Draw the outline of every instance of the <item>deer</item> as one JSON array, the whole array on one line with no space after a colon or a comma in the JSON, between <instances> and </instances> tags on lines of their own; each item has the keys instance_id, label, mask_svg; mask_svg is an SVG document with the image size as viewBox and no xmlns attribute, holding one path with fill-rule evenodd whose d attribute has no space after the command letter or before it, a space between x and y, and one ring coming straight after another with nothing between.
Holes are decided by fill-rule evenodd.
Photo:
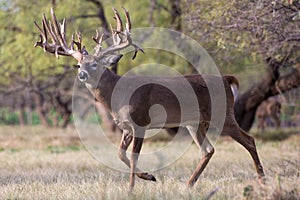
<instances>
[{"instance_id":1,"label":"deer","mask_svg":"<svg viewBox=\"0 0 300 200\"><path fill-rule=\"evenodd\" d=\"M276 127L279 128L281 123L279 118L281 111L281 104L277 99L273 98L269 98L261 103L257 109L256 114L256 115L258 119L258 128L259 130L264 131L266 126L266 119L269 117L274 119L276 124Z\"/></svg>"},{"instance_id":2,"label":"deer","mask_svg":"<svg viewBox=\"0 0 300 200\"><path fill-rule=\"evenodd\" d=\"M108 67L119 62L123 55L118 52L130 46L134 48L134 53L132 59L134 59L139 51L144 53L143 49L134 42L131 36L131 23L129 13L123 6L124 13L126 20L125 27L118 11L113 7L115 21L117 23L116 29L112 29L112 34L113 44L106 48L102 48L103 34L100 36L97 30L93 39L96 44L94 54L89 54L82 44L82 38L81 34L77 32L77 40L74 39L74 33L69 45L67 44L65 28L66 20L59 24L52 7L51 12L51 20L47 21L45 14L43 14L41 28L35 20L34 22L39 32L40 40L36 42L34 46L43 48L45 52L55 54L57 58L60 56L69 56L75 58L77 61L78 72L77 76L80 81L85 84L88 90L94 95L95 99L103 104L109 111L113 117L115 122L122 131L122 137L119 145L118 156L130 169L130 173L129 190L132 191L135 184L135 176L142 179L152 181L156 181L155 176L139 169L137 165L138 160L143 143L146 129L171 128L182 126L188 130L199 150L201 154L201 158L199 162L187 183L190 188L194 185L205 168L214 153L214 148L208 139L206 135L211 119L211 100L206 82L209 81L213 82L218 79L223 83L226 96L226 114L222 131L230 136L244 147L250 154L253 160L259 180L263 180L264 172L257 151L254 138L249 135L239 127L234 116L234 97L231 89L231 85L238 85L238 81L233 75L226 75L219 77L212 75L199 74L176 77L142 76L138 75L134 76L122 77L116 74L111 71ZM179 88L183 79L189 83L194 92L199 108L199 113L193 112L181 119L180 114L180 106L176 97L169 89L158 84L167 82ZM143 83L148 83L136 89L128 102L118 98L112 103L113 90L122 78L124 88L129 88L138 82ZM152 106L158 104L163 106L168 116L162 121L163 118L158 114L154 119L150 119L149 110ZM129 159L127 156L128 146L132 144L132 151ZM192 95L182 90L182 96L188 98ZM122 90L117 92L120 98L123 95ZM156 83L149 83L152 81Z\"/></svg>"}]
</instances>

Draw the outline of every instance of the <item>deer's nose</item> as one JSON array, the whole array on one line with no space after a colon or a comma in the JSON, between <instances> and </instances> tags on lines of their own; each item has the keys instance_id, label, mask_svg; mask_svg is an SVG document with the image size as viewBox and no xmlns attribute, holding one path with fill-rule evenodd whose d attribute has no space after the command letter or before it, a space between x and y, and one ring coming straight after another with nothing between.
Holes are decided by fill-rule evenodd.
<instances>
[{"instance_id":1,"label":"deer's nose","mask_svg":"<svg viewBox=\"0 0 300 200\"><path fill-rule=\"evenodd\" d=\"M83 82L88 81L86 80L90 77L89 76L88 72L84 71L80 71L78 74L78 79Z\"/></svg>"}]
</instances>

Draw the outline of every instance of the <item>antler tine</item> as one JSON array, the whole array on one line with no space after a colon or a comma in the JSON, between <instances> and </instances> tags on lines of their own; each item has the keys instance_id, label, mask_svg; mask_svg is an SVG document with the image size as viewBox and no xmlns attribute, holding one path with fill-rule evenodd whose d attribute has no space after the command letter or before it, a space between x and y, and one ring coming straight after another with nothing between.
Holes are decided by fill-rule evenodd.
<instances>
[{"instance_id":1,"label":"antler tine","mask_svg":"<svg viewBox=\"0 0 300 200\"><path fill-rule=\"evenodd\" d=\"M134 60L135 59L138 52L139 51L140 51L144 54L145 54L144 50L142 48L135 44L132 44L133 47L134 45L135 51L133 57L132 55L132 60Z\"/></svg>"},{"instance_id":2,"label":"antler tine","mask_svg":"<svg viewBox=\"0 0 300 200\"><path fill-rule=\"evenodd\" d=\"M131 23L129 13L124 7L121 8L123 8L126 19L126 29L124 30L122 21L118 12L115 8L112 8L115 14L115 18L117 22L117 29L115 30L111 27L112 34L113 44L107 48L100 51L98 46L98 48L94 48L96 49L95 55L99 57L106 56L104 55L115 53L113 52L119 51L129 46L133 46L135 50L134 54L132 58L133 59L135 58L139 50L143 53L144 53L143 49L138 46L137 44L133 43L130 32L131 28ZM97 44L97 41L93 38L96 42Z\"/></svg>"},{"instance_id":3,"label":"antler tine","mask_svg":"<svg viewBox=\"0 0 300 200\"><path fill-rule=\"evenodd\" d=\"M95 54L98 55L102 49L102 44L104 35L103 32L99 38L99 33L97 29L96 30L96 35L92 37L96 44L97 44L95 48L94 47L95 51Z\"/></svg>"},{"instance_id":4,"label":"antler tine","mask_svg":"<svg viewBox=\"0 0 300 200\"><path fill-rule=\"evenodd\" d=\"M104 34L102 33L101 35L98 43L101 45L102 45Z\"/></svg>"},{"instance_id":5,"label":"antler tine","mask_svg":"<svg viewBox=\"0 0 300 200\"><path fill-rule=\"evenodd\" d=\"M46 18L42 20L43 34L44 32L45 38L45 42L48 41L47 31L46 27L45 23L46 25ZM44 13L43 15L45 15ZM44 22L44 20L45 20L45 21Z\"/></svg>"},{"instance_id":6,"label":"antler tine","mask_svg":"<svg viewBox=\"0 0 300 200\"><path fill-rule=\"evenodd\" d=\"M51 29L52 28L49 28L51 27L51 23L49 23L50 25L50 27L49 26L47 21L47 19L45 15L45 13L43 13L43 20L42 22L43 28L45 31L45 35L47 39L47 34L48 32L52 41L52 43L56 43L56 39Z\"/></svg>"},{"instance_id":7,"label":"antler tine","mask_svg":"<svg viewBox=\"0 0 300 200\"><path fill-rule=\"evenodd\" d=\"M65 46L67 46L66 35L65 34L66 26L65 22L66 20L64 17L62 24L60 24L60 27L62 39L64 43Z\"/></svg>"},{"instance_id":8,"label":"antler tine","mask_svg":"<svg viewBox=\"0 0 300 200\"><path fill-rule=\"evenodd\" d=\"M97 44L102 45L104 33L103 35L103 32L99 38L99 32L96 28L96 35L92 37L93 39L96 43Z\"/></svg>"},{"instance_id":9,"label":"antler tine","mask_svg":"<svg viewBox=\"0 0 300 200\"><path fill-rule=\"evenodd\" d=\"M130 32L131 28L131 23L129 13L127 9L123 6L122 6L126 19L126 25L125 26L127 31Z\"/></svg>"},{"instance_id":10,"label":"antler tine","mask_svg":"<svg viewBox=\"0 0 300 200\"><path fill-rule=\"evenodd\" d=\"M50 10L52 19L52 24L54 28L55 35L56 35L58 40L61 46L62 45L63 47L67 47L65 45L65 41L64 43L63 39L59 25L59 22L58 24L57 19L53 10L53 8L51 8L51 12Z\"/></svg>"},{"instance_id":11,"label":"antler tine","mask_svg":"<svg viewBox=\"0 0 300 200\"><path fill-rule=\"evenodd\" d=\"M71 38L70 47L71 50L74 50L74 33L73 33Z\"/></svg>"},{"instance_id":12,"label":"antler tine","mask_svg":"<svg viewBox=\"0 0 300 200\"><path fill-rule=\"evenodd\" d=\"M82 49L82 36L80 32L76 32L76 34L78 42L74 40L73 41L76 45L79 51L83 50Z\"/></svg>"},{"instance_id":13,"label":"antler tine","mask_svg":"<svg viewBox=\"0 0 300 200\"><path fill-rule=\"evenodd\" d=\"M40 36L40 41L37 41L34 45L34 47L40 46L41 48L43 45L43 37L40 33L39 38Z\"/></svg>"},{"instance_id":14,"label":"antler tine","mask_svg":"<svg viewBox=\"0 0 300 200\"><path fill-rule=\"evenodd\" d=\"M98 30L96 28L96 35L91 37L93 38L92 39L98 44L98 40L99 34Z\"/></svg>"},{"instance_id":15,"label":"antler tine","mask_svg":"<svg viewBox=\"0 0 300 200\"><path fill-rule=\"evenodd\" d=\"M116 40L115 35L119 32L115 32L111 24L110 25L111 32L112 34L113 44L116 44Z\"/></svg>"},{"instance_id":16,"label":"antler tine","mask_svg":"<svg viewBox=\"0 0 300 200\"><path fill-rule=\"evenodd\" d=\"M112 9L113 9L115 16L115 18L117 22L117 29L116 30L118 33L123 31L123 24L119 14L117 10L113 7Z\"/></svg>"},{"instance_id":17,"label":"antler tine","mask_svg":"<svg viewBox=\"0 0 300 200\"><path fill-rule=\"evenodd\" d=\"M55 32L54 34L53 27L53 26L50 20L49 19L49 23L48 25L50 29L50 35L52 34L54 38L54 42L53 42L55 46L54 45L55 51L54 49L55 53L54 51L56 58L59 58L58 50L60 46L56 44L58 43L56 42L59 42L58 38L56 34Z\"/></svg>"},{"instance_id":18,"label":"antler tine","mask_svg":"<svg viewBox=\"0 0 300 200\"><path fill-rule=\"evenodd\" d=\"M38 22L34 21L35 26L37 27L40 33L39 38L40 36L40 41L37 41L34 45L34 47L39 46L43 47L42 46L43 42L46 41L47 41L47 39L44 33L37 23Z\"/></svg>"}]
</instances>

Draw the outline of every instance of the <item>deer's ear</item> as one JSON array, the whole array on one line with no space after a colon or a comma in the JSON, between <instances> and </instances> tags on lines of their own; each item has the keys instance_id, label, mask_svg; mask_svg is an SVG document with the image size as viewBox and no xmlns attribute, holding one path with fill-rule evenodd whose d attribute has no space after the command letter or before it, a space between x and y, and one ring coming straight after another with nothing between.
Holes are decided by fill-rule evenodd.
<instances>
[{"instance_id":1,"label":"deer's ear","mask_svg":"<svg viewBox=\"0 0 300 200\"><path fill-rule=\"evenodd\" d=\"M120 54L111 54L113 55L108 55L101 59L101 64L106 67L111 66L117 64L122 57L124 55Z\"/></svg>"}]
</instances>

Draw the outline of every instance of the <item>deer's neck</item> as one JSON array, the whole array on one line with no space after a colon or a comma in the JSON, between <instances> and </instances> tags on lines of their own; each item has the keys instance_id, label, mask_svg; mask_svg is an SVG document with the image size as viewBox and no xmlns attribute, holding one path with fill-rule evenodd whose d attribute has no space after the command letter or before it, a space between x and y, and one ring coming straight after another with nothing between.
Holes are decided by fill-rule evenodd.
<instances>
[{"instance_id":1,"label":"deer's neck","mask_svg":"<svg viewBox=\"0 0 300 200\"><path fill-rule=\"evenodd\" d=\"M91 85L87 84L86 85L88 89L92 92L96 100L103 104L105 107L111 111L111 99L114 88L120 78L121 77L108 69L105 69L96 87L91 87Z\"/></svg>"}]
</instances>

